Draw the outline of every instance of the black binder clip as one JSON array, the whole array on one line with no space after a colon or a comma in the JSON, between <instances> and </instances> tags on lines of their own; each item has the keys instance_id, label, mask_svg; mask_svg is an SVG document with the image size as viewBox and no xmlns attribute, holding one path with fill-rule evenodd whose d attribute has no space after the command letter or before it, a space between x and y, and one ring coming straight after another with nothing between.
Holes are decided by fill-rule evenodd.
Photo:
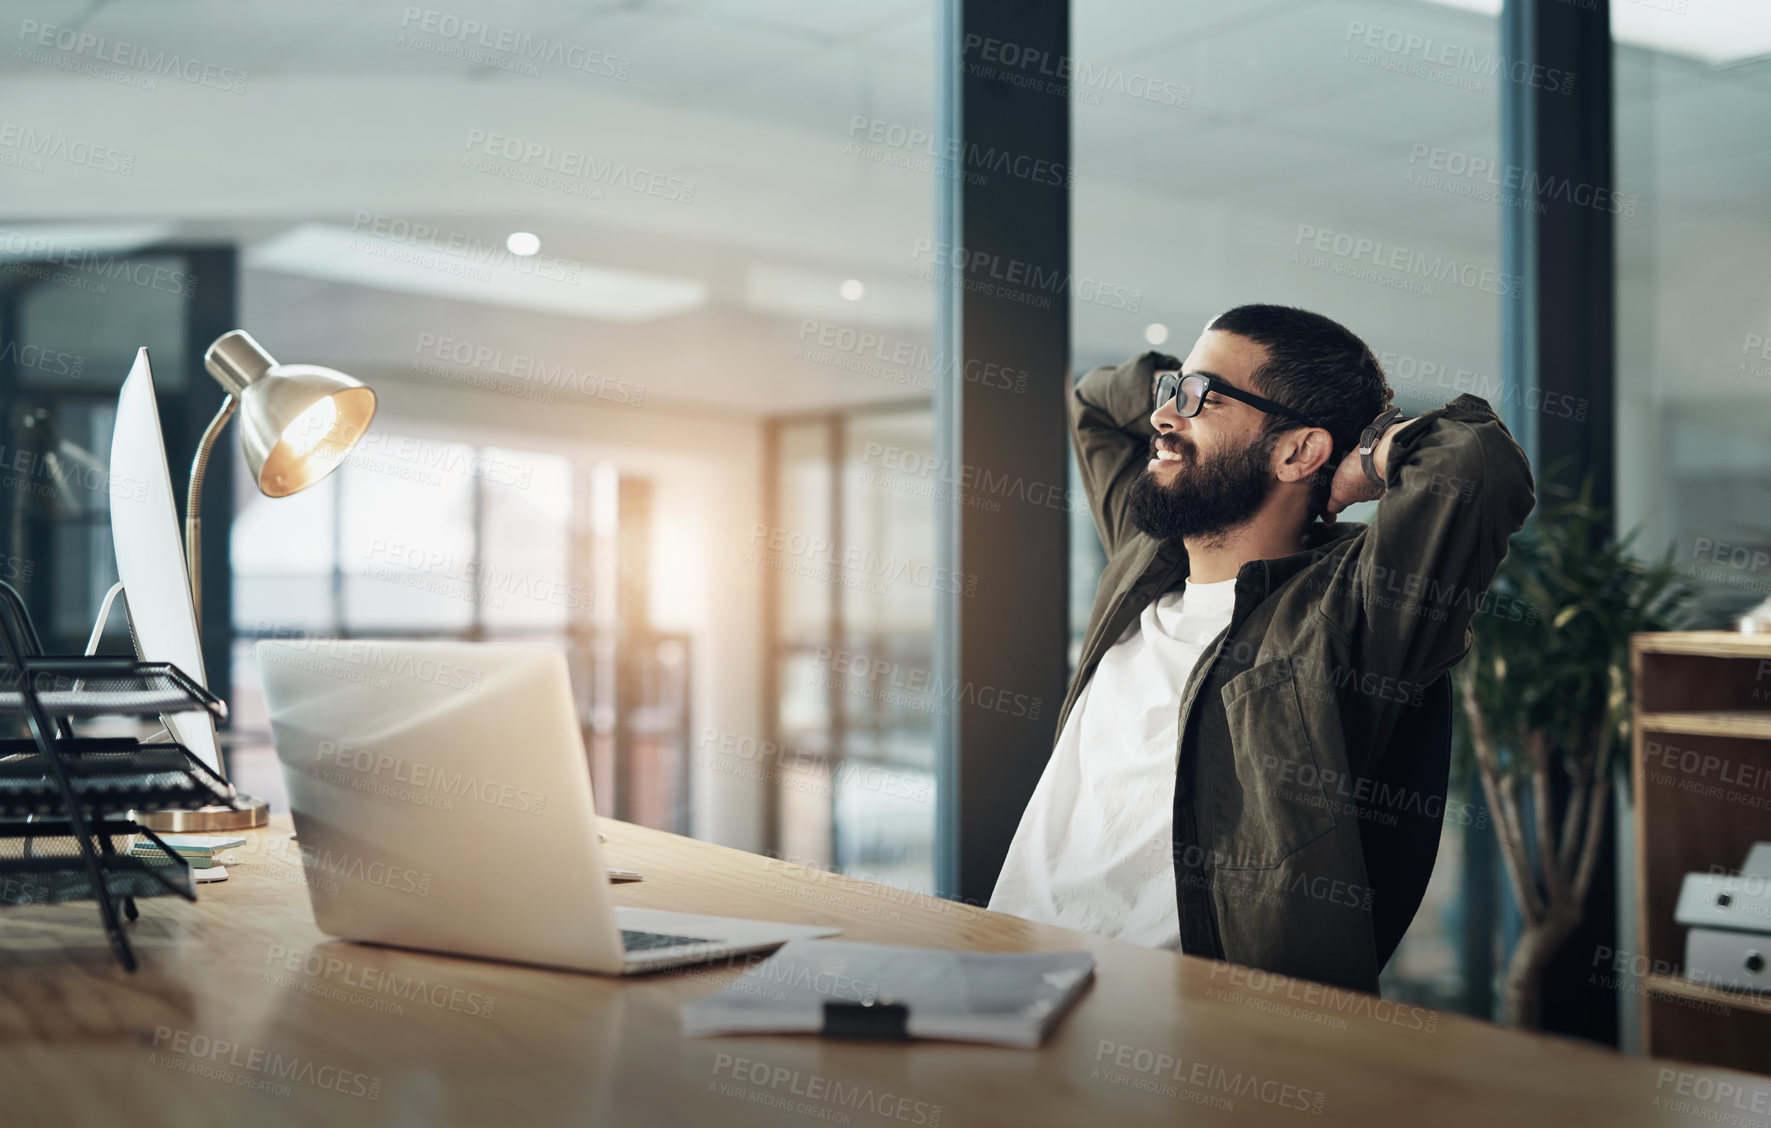
<instances>
[{"instance_id":1,"label":"black binder clip","mask_svg":"<svg viewBox=\"0 0 1771 1128\"><path fill-rule=\"evenodd\" d=\"M827 1037L907 1040L908 1006L890 1001L869 999L855 1002L826 1001L823 1005L823 1023L821 1033Z\"/></svg>"}]
</instances>

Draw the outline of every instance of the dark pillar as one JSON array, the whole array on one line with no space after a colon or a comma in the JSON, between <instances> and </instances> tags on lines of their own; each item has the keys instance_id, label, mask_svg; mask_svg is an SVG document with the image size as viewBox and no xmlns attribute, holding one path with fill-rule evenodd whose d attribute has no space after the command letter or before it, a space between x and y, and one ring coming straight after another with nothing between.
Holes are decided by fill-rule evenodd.
<instances>
[{"instance_id":1,"label":"dark pillar","mask_svg":"<svg viewBox=\"0 0 1771 1128\"><path fill-rule=\"evenodd\" d=\"M1066 378L1069 364L1069 6L1066 0L944 0L941 75L942 168L935 247L917 249L921 266L931 266L940 298L936 346L946 365L935 387L937 451L948 482L1020 481L1063 492L1067 482ZM1005 497L999 507L964 504L964 491L937 504L938 589L935 671L942 687L977 687L1040 698L1055 713L1066 684L1068 535L1065 511ZM1050 729L975 704L994 695L949 691L950 710L938 727L941 892L976 902L987 901L1016 826L1050 752ZM1023 392L964 377L987 364L1028 375ZM1057 175L1018 175L1012 168L1060 170Z\"/></svg>"},{"instance_id":2,"label":"dark pillar","mask_svg":"<svg viewBox=\"0 0 1771 1128\"><path fill-rule=\"evenodd\" d=\"M1596 505L1610 507L1614 498L1615 302L1615 240L1611 203L1614 185L1611 46L1607 0L1596 0L1594 8L1555 0L1507 0L1503 15L1503 54L1508 68L1502 86L1503 135L1509 174L1519 177L1518 203L1502 209L1506 271L1525 280L1523 299L1504 304L1503 328L1510 406L1508 416L1540 475L1566 459L1562 480L1574 484L1591 474Z\"/></svg>"},{"instance_id":3,"label":"dark pillar","mask_svg":"<svg viewBox=\"0 0 1771 1128\"><path fill-rule=\"evenodd\" d=\"M1608 0L1590 6L1554 0L1507 0L1503 13L1503 134L1510 174L1520 177L1519 202L1502 210L1507 272L1525 279L1523 300L1506 303L1503 324L1510 420L1532 460L1541 487L1548 478L1573 487L1590 478L1595 505L1614 506L1615 272L1612 56ZM1566 942L1544 975L1542 1028L1615 1045L1618 1037L1617 1000L1611 992L1589 980L1595 949L1616 946L1615 830L1608 826L1583 924Z\"/></svg>"}]
</instances>

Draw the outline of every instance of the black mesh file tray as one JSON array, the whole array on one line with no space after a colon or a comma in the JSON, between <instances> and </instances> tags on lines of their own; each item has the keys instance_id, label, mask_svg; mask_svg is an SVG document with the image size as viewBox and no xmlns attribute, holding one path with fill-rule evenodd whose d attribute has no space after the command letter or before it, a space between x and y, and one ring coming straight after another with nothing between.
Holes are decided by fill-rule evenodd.
<instances>
[{"instance_id":1,"label":"black mesh file tray","mask_svg":"<svg viewBox=\"0 0 1771 1128\"><path fill-rule=\"evenodd\" d=\"M137 919L136 897L170 894L196 899L191 867L158 837L122 815L134 809L187 809L214 803L233 804L233 788L177 742L148 743L129 738L99 738L77 735L72 722L104 716L150 717L197 711L224 718L224 704L175 666L120 657L46 656L22 599L12 587L0 581L0 714L20 717L29 728L30 738L0 740L0 905L95 899L113 952L128 971L137 967L121 918ZM127 844L139 833L158 847L145 856L130 853Z\"/></svg>"},{"instance_id":2,"label":"black mesh file tray","mask_svg":"<svg viewBox=\"0 0 1771 1128\"><path fill-rule=\"evenodd\" d=\"M0 904L58 903L97 898L80 842L67 819L0 821ZM188 864L152 835L162 854L151 859L128 854L132 837L141 831L131 821L109 820L89 824L89 830L106 838L96 866L108 898L119 900L173 894L195 901L194 877Z\"/></svg>"},{"instance_id":3,"label":"black mesh file tray","mask_svg":"<svg viewBox=\"0 0 1771 1128\"><path fill-rule=\"evenodd\" d=\"M176 743L143 744L127 738L76 738L62 742L63 765L71 788L92 815L123 814L132 810L181 810L213 804L231 804L232 789L221 776ZM0 818L54 815L62 810L61 791L33 740L0 740Z\"/></svg>"},{"instance_id":4,"label":"black mesh file tray","mask_svg":"<svg viewBox=\"0 0 1771 1128\"><path fill-rule=\"evenodd\" d=\"M48 716L87 719L100 716L146 716L206 710L219 720L227 716L224 704L170 663L148 663L106 656L26 658L21 664L0 669L0 714L25 712L27 687Z\"/></svg>"}]
</instances>

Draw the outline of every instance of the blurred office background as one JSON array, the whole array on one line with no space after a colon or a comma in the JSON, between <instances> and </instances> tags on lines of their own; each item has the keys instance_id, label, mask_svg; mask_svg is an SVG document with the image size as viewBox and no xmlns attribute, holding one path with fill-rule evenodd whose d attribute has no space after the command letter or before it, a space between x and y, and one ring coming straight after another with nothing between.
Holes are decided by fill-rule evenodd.
<instances>
[{"instance_id":1,"label":"blurred office background","mask_svg":"<svg viewBox=\"0 0 1771 1128\"><path fill-rule=\"evenodd\" d=\"M936 504L975 483L936 456L933 390L942 380L1014 381L1015 374L957 370L937 349L940 5L934 0L520 0L408 5L339 0L27 0L0 5L13 48L0 63L0 372L5 403L7 569L59 646L79 645L113 576L104 478L66 472L77 450L103 467L116 391L138 345L152 353L176 481L221 393L201 370L201 350L222 330L246 326L278 359L330 365L372 384L382 400L372 439L322 487L273 502L227 465L209 485L210 536L223 554L206 599L210 678L234 703L230 765L243 788L280 795L249 647L259 637L316 634L548 640L569 648L603 812L920 890L934 890L942 835L935 728L980 690L943 684L936 670ZM1374 346L1411 413L1468 391L1499 402L1516 430L1532 412L1585 415L1587 404L1532 402L1504 381L1502 303L1491 287L1377 276L1328 248L1365 240L1502 271L1507 213L1532 206L1506 184L1500 0L1073 0L1070 167L1031 173L959 162L959 175L1058 175L1071 182L1071 367L1078 372L1157 345L1182 356L1211 315L1247 300L1299 304L1339 318ZM1712 625L1770 590L1765 550L1771 390L1771 10L1751 0L1612 2L1616 155L1616 496L1621 527L1643 526L1643 551L1670 551L1701 588ZM1497 871L1467 864L1464 828L1448 825L1430 898L1385 979L1389 993L1486 1015L1508 924ZM1086 513L1074 508L1068 577L1078 638L1102 558ZM1060 702L990 686L1046 742ZM984 489L966 504L1022 504Z\"/></svg>"}]
</instances>

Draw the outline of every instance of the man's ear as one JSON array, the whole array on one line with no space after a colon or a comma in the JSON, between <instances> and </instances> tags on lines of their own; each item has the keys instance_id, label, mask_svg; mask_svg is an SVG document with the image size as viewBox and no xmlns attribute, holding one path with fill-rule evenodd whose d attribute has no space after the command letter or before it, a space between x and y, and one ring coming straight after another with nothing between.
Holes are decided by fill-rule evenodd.
<instances>
[{"instance_id":1,"label":"man's ear","mask_svg":"<svg viewBox=\"0 0 1771 1128\"><path fill-rule=\"evenodd\" d=\"M1272 469L1281 480L1291 482L1308 481L1327 466L1333 455L1333 440L1325 429L1317 427L1286 431L1280 436L1273 452Z\"/></svg>"}]
</instances>

